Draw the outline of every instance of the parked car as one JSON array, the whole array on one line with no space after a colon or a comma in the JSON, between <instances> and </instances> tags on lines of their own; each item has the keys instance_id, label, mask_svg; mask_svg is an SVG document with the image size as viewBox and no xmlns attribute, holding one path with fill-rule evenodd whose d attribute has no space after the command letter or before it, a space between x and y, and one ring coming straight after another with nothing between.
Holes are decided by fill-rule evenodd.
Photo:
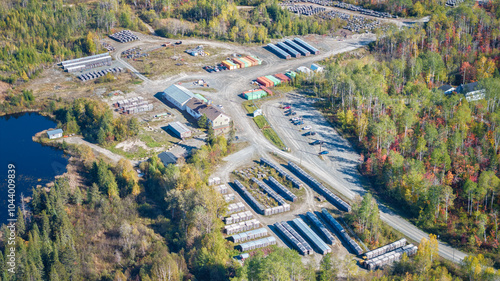
<instances>
[{"instance_id":1,"label":"parked car","mask_svg":"<svg viewBox=\"0 0 500 281\"><path fill-rule=\"evenodd\" d=\"M312 136L316 135L316 132L312 131L309 131L305 133L304 136Z\"/></svg>"},{"instance_id":2,"label":"parked car","mask_svg":"<svg viewBox=\"0 0 500 281\"><path fill-rule=\"evenodd\" d=\"M301 129L305 130L309 130L313 128L310 126L306 126Z\"/></svg>"},{"instance_id":3,"label":"parked car","mask_svg":"<svg viewBox=\"0 0 500 281\"><path fill-rule=\"evenodd\" d=\"M303 121L299 121L295 123L293 124L295 125L302 125L305 123Z\"/></svg>"},{"instance_id":4,"label":"parked car","mask_svg":"<svg viewBox=\"0 0 500 281\"><path fill-rule=\"evenodd\" d=\"M286 110L291 108L291 106L285 106L284 109Z\"/></svg>"},{"instance_id":5,"label":"parked car","mask_svg":"<svg viewBox=\"0 0 500 281\"><path fill-rule=\"evenodd\" d=\"M324 150L326 151L322 151L318 154L323 155L329 154L329 151L328 151Z\"/></svg>"},{"instance_id":6,"label":"parked car","mask_svg":"<svg viewBox=\"0 0 500 281\"><path fill-rule=\"evenodd\" d=\"M317 145L325 143L324 142L320 140L314 140L316 141L309 143L312 145Z\"/></svg>"}]
</instances>

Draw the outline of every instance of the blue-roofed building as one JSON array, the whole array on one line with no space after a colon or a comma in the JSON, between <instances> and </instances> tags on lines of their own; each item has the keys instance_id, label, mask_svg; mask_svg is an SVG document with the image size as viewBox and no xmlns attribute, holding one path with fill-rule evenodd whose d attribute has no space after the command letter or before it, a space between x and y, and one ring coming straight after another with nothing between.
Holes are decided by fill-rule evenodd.
<instances>
[{"instance_id":1,"label":"blue-roofed building","mask_svg":"<svg viewBox=\"0 0 500 281\"><path fill-rule=\"evenodd\" d=\"M168 101L178 108L185 111L185 107L186 103L192 98L196 95L189 90L182 86L174 84L164 90L163 96L164 100Z\"/></svg>"},{"instance_id":2,"label":"blue-roofed building","mask_svg":"<svg viewBox=\"0 0 500 281\"><path fill-rule=\"evenodd\" d=\"M63 136L63 130L61 129L56 129L54 130L48 130L47 133L49 139L54 139L59 138Z\"/></svg>"}]
</instances>

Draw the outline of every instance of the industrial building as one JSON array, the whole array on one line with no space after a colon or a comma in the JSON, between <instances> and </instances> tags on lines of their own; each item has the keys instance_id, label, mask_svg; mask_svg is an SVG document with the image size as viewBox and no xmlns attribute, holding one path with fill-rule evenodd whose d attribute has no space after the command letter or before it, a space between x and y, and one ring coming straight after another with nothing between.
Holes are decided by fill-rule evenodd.
<instances>
[{"instance_id":1,"label":"industrial building","mask_svg":"<svg viewBox=\"0 0 500 281\"><path fill-rule=\"evenodd\" d=\"M192 92L184 87L179 85L174 84L169 87L165 89L163 95L162 94L163 99L171 103L175 106L181 110L186 110L185 106L188 101L195 96Z\"/></svg>"},{"instance_id":2,"label":"industrial building","mask_svg":"<svg viewBox=\"0 0 500 281\"><path fill-rule=\"evenodd\" d=\"M309 56L310 54L310 52L299 45L291 40L288 39L284 41L284 43L291 47L300 52L302 56Z\"/></svg>"},{"instance_id":3,"label":"industrial building","mask_svg":"<svg viewBox=\"0 0 500 281\"><path fill-rule=\"evenodd\" d=\"M167 128L172 132L178 137L182 139L186 138L191 137L192 133L190 129L181 123L176 121L177 122L172 122L168 124Z\"/></svg>"},{"instance_id":4,"label":"industrial building","mask_svg":"<svg viewBox=\"0 0 500 281\"><path fill-rule=\"evenodd\" d=\"M59 138L63 136L63 130L61 129L56 129L54 130L48 130L47 133L49 139L54 139Z\"/></svg>"},{"instance_id":5,"label":"industrial building","mask_svg":"<svg viewBox=\"0 0 500 281\"><path fill-rule=\"evenodd\" d=\"M271 43L270 42L267 46L269 50L270 50L274 53L281 58L286 59L290 59L291 57L291 55L275 45Z\"/></svg>"},{"instance_id":6,"label":"industrial building","mask_svg":"<svg viewBox=\"0 0 500 281\"><path fill-rule=\"evenodd\" d=\"M305 49L309 50L311 53L312 54L316 55L319 54L319 50L303 40L299 38L294 38L294 42L301 46Z\"/></svg>"},{"instance_id":7,"label":"industrial building","mask_svg":"<svg viewBox=\"0 0 500 281\"><path fill-rule=\"evenodd\" d=\"M109 53L105 53L81 58L63 61L61 64L64 70L68 72L75 72L89 69L106 65L111 65L112 59Z\"/></svg>"}]
</instances>

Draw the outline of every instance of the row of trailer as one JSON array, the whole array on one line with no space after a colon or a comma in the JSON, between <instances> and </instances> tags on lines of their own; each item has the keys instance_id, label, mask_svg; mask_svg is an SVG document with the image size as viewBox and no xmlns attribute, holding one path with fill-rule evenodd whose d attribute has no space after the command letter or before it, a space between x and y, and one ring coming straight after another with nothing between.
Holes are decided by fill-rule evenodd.
<instances>
[{"instance_id":1,"label":"row of trailer","mask_svg":"<svg viewBox=\"0 0 500 281\"><path fill-rule=\"evenodd\" d=\"M284 169L279 166L274 164L270 161L264 158L261 158L260 161L261 163L266 165L272 168L279 174L286 179L286 180L291 181L293 186L299 189L302 185L302 183L298 180L285 171Z\"/></svg>"},{"instance_id":2,"label":"row of trailer","mask_svg":"<svg viewBox=\"0 0 500 281\"><path fill-rule=\"evenodd\" d=\"M228 187L226 185L222 184L223 185L214 186L214 190L222 194L227 194L228 192Z\"/></svg>"},{"instance_id":3,"label":"row of trailer","mask_svg":"<svg viewBox=\"0 0 500 281\"><path fill-rule=\"evenodd\" d=\"M228 59L223 61L222 62L221 64L228 69L231 70L242 68L246 68L248 67L260 65L262 64L262 60L254 56L247 56L245 57L241 57Z\"/></svg>"},{"instance_id":4,"label":"row of trailer","mask_svg":"<svg viewBox=\"0 0 500 281\"><path fill-rule=\"evenodd\" d=\"M279 57L283 59L290 59L291 57L298 58L302 56L308 56L313 53L314 55L319 54L319 50L303 40L299 38L294 38L293 41L288 39L282 42L279 42L275 44L269 43L267 46L268 49L274 53Z\"/></svg>"},{"instance_id":5,"label":"row of trailer","mask_svg":"<svg viewBox=\"0 0 500 281\"><path fill-rule=\"evenodd\" d=\"M313 250L309 243L305 241L303 237L296 232L292 227L289 222L276 222L274 225L277 230L283 235L288 242L292 244L295 249L302 255L309 255L313 254Z\"/></svg>"},{"instance_id":6,"label":"row of trailer","mask_svg":"<svg viewBox=\"0 0 500 281\"><path fill-rule=\"evenodd\" d=\"M240 232L247 231L258 228L261 226L260 222L256 219L252 219L250 220L241 222L233 224L227 225L224 228L224 232L228 235L232 235Z\"/></svg>"},{"instance_id":7,"label":"row of trailer","mask_svg":"<svg viewBox=\"0 0 500 281\"><path fill-rule=\"evenodd\" d=\"M237 212L241 212L245 210L245 207L243 203L241 202L236 202L238 203L229 204L228 207L228 214L236 213Z\"/></svg>"},{"instance_id":8,"label":"row of trailer","mask_svg":"<svg viewBox=\"0 0 500 281\"><path fill-rule=\"evenodd\" d=\"M224 200L226 201L224 202L230 202L234 200L235 199L235 195L232 193L228 193L230 194L226 194L222 195Z\"/></svg>"},{"instance_id":9,"label":"row of trailer","mask_svg":"<svg viewBox=\"0 0 500 281\"><path fill-rule=\"evenodd\" d=\"M276 201L279 205L283 205L287 203L286 202L285 199L264 183L254 177L251 180L255 183L266 193Z\"/></svg>"},{"instance_id":10,"label":"row of trailer","mask_svg":"<svg viewBox=\"0 0 500 281\"><path fill-rule=\"evenodd\" d=\"M230 239L235 243L239 243L258 238L264 237L269 235L267 229L265 228L258 228L260 229L256 229L237 234L230 236Z\"/></svg>"},{"instance_id":11,"label":"row of trailer","mask_svg":"<svg viewBox=\"0 0 500 281\"><path fill-rule=\"evenodd\" d=\"M307 239L311 244L315 246L316 249L319 253L325 255L323 254L331 253L331 248L312 230L301 218L297 218L292 221L295 225L297 230L305 237L307 237Z\"/></svg>"},{"instance_id":12,"label":"row of trailer","mask_svg":"<svg viewBox=\"0 0 500 281\"><path fill-rule=\"evenodd\" d=\"M69 72L73 72L82 71L88 69L99 67L106 65L111 65L112 59L108 52L102 54L94 55L76 59L68 60L61 62L62 67L65 71Z\"/></svg>"},{"instance_id":13,"label":"row of trailer","mask_svg":"<svg viewBox=\"0 0 500 281\"><path fill-rule=\"evenodd\" d=\"M326 243L333 245L337 242L334 236L324 224L315 214L311 212L307 212L306 217L307 215L308 220L310 221L323 237L325 239Z\"/></svg>"},{"instance_id":14,"label":"row of trailer","mask_svg":"<svg viewBox=\"0 0 500 281\"><path fill-rule=\"evenodd\" d=\"M224 220L226 225L237 223L244 221L250 220L254 218L252 213L250 212L252 211L246 211L242 212L230 215L230 216L225 218Z\"/></svg>"},{"instance_id":15,"label":"row of trailer","mask_svg":"<svg viewBox=\"0 0 500 281\"><path fill-rule=\"evenodd\" d=\"M277 241L275 237L271 236L263 238L253 241L251 241L238 245L237 247L240 251L244 252L253 250L266 247L273 245L276 245Z\"/></svg>"},{"instance_id":16,"label":"row of trailer","mask_svg":"<svg viewBox=\"0 0 500 281\"><path fill-rule=\"evenodd\" d=\"M106 75L106 74L111 73L113 74L122 72L124 70L120 67L112 67L114 68L109 68L102 70L98 71L94 71L87 73L78 75L78 78L83 81L86 81L93 80Z\"/></svg>"},{"instance_id":17,"label":"row of trailer","mask_svg":"<svg viewBox=\"0 0 500 281\"><path fill-rule=\"evenodd\" d=\"M364 267L369 270L374 270L393 263L394 262L401 260L404 254L411 256L417 254L418 247L412 244L410 244L394 250L369 260L363 262Z\"/></svg>"},{"instance_id":18,"label":"row of trailer","mask_svg":"<svg viewBox=\"0 0 500 281\"><path fill-rule=\"evenodd\" d=\"M404 237L402 239L378 248L371 251L367 252L363 255L364 260L369 260L386 253L402 247L406 245L407 241Z\"/></svg>"},{"instance_id":19,"label":"row of trailer","mask_svg":"<svg viewBox=\"0 0 500 281\"><path fill-rule=\"evenodd\" d=\"M233 182L244 199L246 199L248 204L258 213L265 216L268 216L285 212L290 211L290 204L284 202L282 205L274 207L266 207L262 204L248 191L246 187L237 180ZM273 191L270 188L268 189Z\"/></svg>"},{"instance_id":20,"label":"row of trailer","mask_svg":"<svg viewBox=\"0 0 500 281\"><path fill-rule=\"evenodd\" d=\"M358 245L356 241L349 236L345 230L333 217L324 207L322 210L322 214L326 222L336 231L337 235L347 243L354 252L357 255L361 255L363 252L362 248Z\"/></svg>"},{"instance_id":21,"label":"row of trailer","mask_svg":"<svg viewBox=\"0 0 500 281\"><path fill-rule=\"evenodd\" d=\"M289 201L294 202L297 200L297 196L294 194L279 182L273 177L271 176L269 176L268 180L277 192L282 195L285 199Z\"/></svg>"},{"instance_id":22,"label":"row of trailer","mask_svg":"<svg viewBox=\"0 0 500 281\"><path fill-rule=\"evenodd\" d=\"M299 166L294 163L290 161L288 165L292 171L296 173L301 179L307 183L317 192L321 195L325 197L327 201L328 201L339 209L346 212L351 212L351 206L346 202L337 196L332 192L311 176L300 168Z\"/></svg>"}]
</instances>

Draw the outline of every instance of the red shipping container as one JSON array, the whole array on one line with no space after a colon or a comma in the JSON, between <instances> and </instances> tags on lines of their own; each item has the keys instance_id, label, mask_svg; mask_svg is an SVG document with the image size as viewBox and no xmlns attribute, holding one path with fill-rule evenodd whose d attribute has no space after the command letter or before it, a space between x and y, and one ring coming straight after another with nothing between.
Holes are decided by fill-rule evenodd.
<instances>
[{"instance_id":1,"label":"red shipping container","mask_svg":"<svg viewBox=\"0 0 500 281\"><path fill-rule=\"evenodd\" d=\"M246 57L245 58L245 59L251 62L252 62L252 66L254 66L258 65L258 62L253 58L249 56L248 56Z\"/></svg>"},{"instance_id":2,"label":"red shipping container","mask_svg":"<svg viewBox=\"0 0 500 281\"><path fill-rule=\"evenodd\" d=\"M239 65L239 68L245 68L245 63L235 58L233 58L233 62L238 65Z\"/></svg>"},{"instance_id":3,"label":"red shipping container","mask_svg":"<svg viewBox=\"0 0 500 281\"><path fill-rule=\"evenodd\" d=\"M261 85L260 88L261 89L265 91L268 95L272 96L273 94L273 92L266 87Z\"/></svg>"},{"instance_id":4,"label":"red shipping container","mask_svg":"<svg viewBox=\"0 0 500 281\"><path fill-rule=\"evenodd\" d=\"M257 82L266 87L270 87L274 85L271 81L264 77L258 77L257 80Z\"/></svg>"},{"instance_id":5,"label":"red shipping container","mask_svg":"<svg viewBox=\"0 0 500 281\"><path fill-rule=\"evenodd\" d=\"M274 76L279 79L283 82L289 82L290 80L290 78L281 73L277 73L279 74L275 74Z\"/></svg>"}]
</instances>

